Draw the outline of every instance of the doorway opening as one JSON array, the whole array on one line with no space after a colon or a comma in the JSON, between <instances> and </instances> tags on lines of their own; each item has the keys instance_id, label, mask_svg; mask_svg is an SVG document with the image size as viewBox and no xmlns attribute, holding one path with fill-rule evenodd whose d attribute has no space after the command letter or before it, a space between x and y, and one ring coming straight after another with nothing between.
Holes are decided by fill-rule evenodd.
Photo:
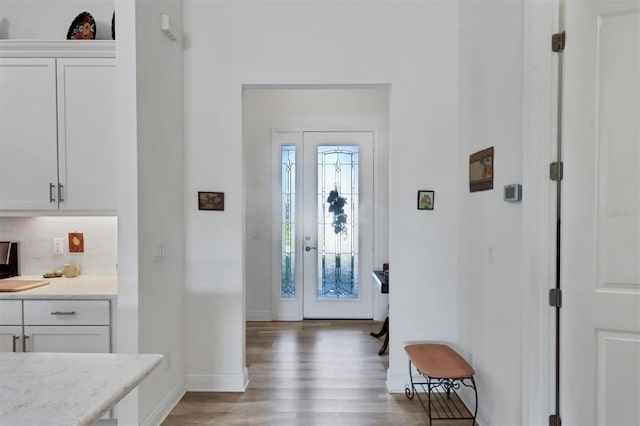
<instances>
[{"instance_id":1,"label":"doorway opening","mask_svg":"<svg viewBox=\"0 0 640 426\"><path fill-rule=\"evenodd\" d=\"M372 267L388 261L388 151L389 85L350 85L346 86L243 86L243 135L245 174L246 320L251 321L288 320L297 321L306 318L364 318L382 320L386 315L388 300L376 291L371 276ZM342 212L330 212L327 200L334 189L345 202ZM303 297L306 293L318 310L306 307ZM305 291L302 281L312 283ZM363 263L363 253L370 259Z\"/></svg>"}]
</instances>

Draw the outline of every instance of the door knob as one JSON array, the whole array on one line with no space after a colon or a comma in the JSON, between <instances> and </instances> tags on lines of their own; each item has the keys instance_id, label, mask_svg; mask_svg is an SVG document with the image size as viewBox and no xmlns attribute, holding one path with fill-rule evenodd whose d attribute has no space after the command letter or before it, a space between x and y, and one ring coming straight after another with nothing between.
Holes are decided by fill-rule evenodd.
<instances>
[{"instance_id":1,"label":"door knob","mask_svg":"<svg viewBox=\"0 0 640 426\"><path fill-rule=\"evenodd\" d=\"M305 249L305 251L309 252L311 249L318 249L315 247L306 246Z\"/></svg>"}]
</instances>

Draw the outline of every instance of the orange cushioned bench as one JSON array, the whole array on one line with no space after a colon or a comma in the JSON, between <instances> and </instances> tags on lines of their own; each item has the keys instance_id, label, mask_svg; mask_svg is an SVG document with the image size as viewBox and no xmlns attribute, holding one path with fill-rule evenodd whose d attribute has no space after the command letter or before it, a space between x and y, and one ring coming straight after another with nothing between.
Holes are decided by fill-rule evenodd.
<instances>
[{"instance_id":1,"label":"orange cushioned bench","mask_svg":"<svg viewBox=\"0 0 640 426\"><path fill-rule=\"evenodd\" d=\"M448 346L443 344L413 344L405 346L405 350L409 358L409 369L411 381L411 386L407 385L405 392L406 396L411 400L416 394L420 402L429 417L429 423L438 420L448 420L455 419L459 420L470 419L475 425L478 403L477 391L474 378L474 370L460 355ZM456 391L461 385L473 389L475 396L475 407L473 415L461 401ZM412 364L426 381L414 381ZM420 386L427 395L427 406L423 401L416 386ZM457 397L451 399L451 390Z\"/></svg>"}]
</instances>

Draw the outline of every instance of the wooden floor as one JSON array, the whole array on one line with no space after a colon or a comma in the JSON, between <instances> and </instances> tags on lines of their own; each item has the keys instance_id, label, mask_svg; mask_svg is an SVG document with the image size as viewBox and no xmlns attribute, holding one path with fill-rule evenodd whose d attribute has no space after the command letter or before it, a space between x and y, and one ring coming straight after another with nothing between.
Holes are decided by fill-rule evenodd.
<instances>
[{"instance_id":1,"label":"wooden floor","mask_svg":"<svg viewBox=\"0 0 640 426\"><path fill-rule=\"evenodd\" d=\"M388 367L388 355L378 356L382 342L368 334L379 331L382 323L369 321L306 321L299 322L247 322L246 329L247 361L250 383L245 393L188 392L164 421L163 426L186 425L338 425L342 426L407 425L427 425L428 419L417 400L408 400L404 394L389 394L386 385L386 371ZM445 422L437 421L437 426L470 425L470 421Z\"/></svg>"}]
</instances>

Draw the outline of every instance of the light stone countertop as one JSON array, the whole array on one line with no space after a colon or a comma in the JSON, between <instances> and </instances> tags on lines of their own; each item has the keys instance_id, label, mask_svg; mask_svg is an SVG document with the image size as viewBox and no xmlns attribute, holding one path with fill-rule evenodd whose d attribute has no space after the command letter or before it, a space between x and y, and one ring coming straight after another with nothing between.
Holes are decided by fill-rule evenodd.
<instances>
[{"instance_id":1,"label":"light stone countertop","mask_svg":"<svg viewBox=\"0 0 640 426\"><path fill-rule=\"evenodd\" d=\"M117 292L118 280L117 276L78 275L80 276L73 278L45 278L51 282L46 285L26 290L15 292L0 292L0 299L111 299L113 300L117 298ZM37 280L41 280L46 279L41 276L17 276L10 279Z\"/></svg>"},{"instance_id":2,"label":"light stone countertop","mask_svg":"<svg viewBox=\"0 0 640 426\"><path fill-rule=\"evenodd\" d=\"M23 426L45 425L52 426L90 425L110 409L150 374L162 361L162 355L151 354L45 353L0 353L0 425Z\"/></svg>"}]
</instances>

